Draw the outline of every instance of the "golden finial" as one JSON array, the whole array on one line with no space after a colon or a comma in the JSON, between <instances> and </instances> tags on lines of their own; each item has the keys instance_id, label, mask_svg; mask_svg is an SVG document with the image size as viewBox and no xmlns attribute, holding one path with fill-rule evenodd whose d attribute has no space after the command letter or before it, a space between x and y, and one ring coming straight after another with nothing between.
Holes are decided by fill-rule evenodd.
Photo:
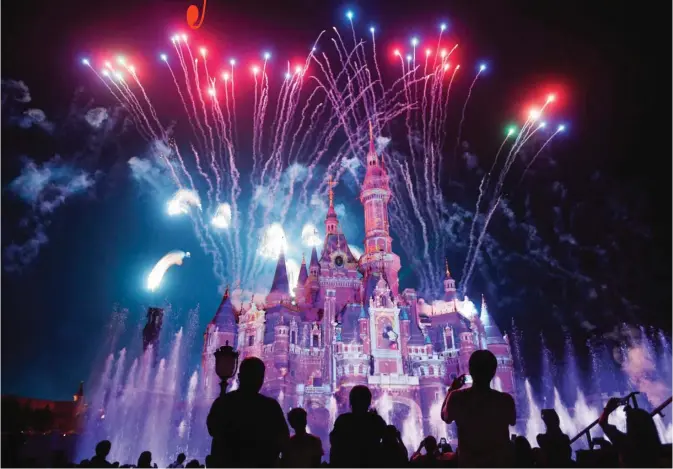
<instances>
[{"instance_id":1,"label":"golden finial","mask_svg":"<svg viewBox=\"0 0 673 469\"><path fill-rule=\"evenodd\" d=\"M327 183L329 188L328 191L329 200L330 206L333 206L333 200L334 196L333 191L333 187L337 184L333 180L331 175L330 175Z\"/></svg>"},{"instance_id":2,"label":"golden finial","mask_svg":"<svg viewBox=\"0 0 673 469\"><path fill-rule=\"evenodd\" d=\"M369 122L369 128L370 140L372 141L374 140L373 133L373 127L370 119Z\"/></svg>"},{"instance_id":3,"label":"golden finial","mask_svg":"<svg viewBox=\"0 0 673 469\"><path fill-rule=\"evenodd\" d=\"M306 253L302 252L302 264L305 264L305 254Z\"/></svg>"},{"instance_id":4,"label":"golden finial","mask_svg":"<svg viewBox=\"0 0 673 469\"><path fill-rule=\"evenodd\" d=\"M450 277L450 272L448 264L448 259L445 258L445 266L446 276L449 277Z\"/></svg>"}]
</instances>

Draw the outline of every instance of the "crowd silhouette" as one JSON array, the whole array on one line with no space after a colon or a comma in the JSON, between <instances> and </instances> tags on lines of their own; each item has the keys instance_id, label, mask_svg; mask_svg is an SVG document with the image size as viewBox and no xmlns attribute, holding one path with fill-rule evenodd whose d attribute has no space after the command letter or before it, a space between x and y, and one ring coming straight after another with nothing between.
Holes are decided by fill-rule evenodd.
<instances>
[{"instance_id":1,"label":"crowd silhouette","mask_svg":"<svg viewBox=\"0 0 673 469\"><path fill-rule=\"evenodd\" d=\"M651 414L641 409L626 407L626 433L608 423L608 415L626 402L618 397L609 400L598 422L607 438L595 438L591 450L577 450L574 460L569 436L561 431L559 417L553 409L544 409L541 416L547 431L538 435L535 449L524 436L509 434L509 427L516 423L515 400L508 394L492 389L489 384L495 375L497 364L495 356L489 350L477 350L470 357L469 364L472 386L465 388L466 375L457 377L449 388L441 410L441 419L448 424L455 422L457 430L457 446L455 450L442 438L439 443L433 435L425 437L415 452L410 456L397 428L386 423L371 406L373 394L365 385L354 386L350 392L349 401L351 411L338 416L329 435L330 453L324 455L321 440L307 432L307 412L300 408L290 409L286 417L277 401L260 393L264 381L265 365L259 358L249 357L242 361L239 370L239 388L219 396L212 405L206 424L212 439L211 451L202 463L195 458L188 462L185 453L178 454L168 468L199 467L388 467L392 468L411 467L531 467L671 467L671 445L661 445ZM156 468L151 451L142 451L135 465L108 461L112 446L110 441L104 440L96 445L93 456L76 464L68 463L62 451L53 455L51 467L78 467L97 468L122 467ZM3 466L24 467L37 467L34 460L9 459L3 447ZM294 432L291 437L287 422Z\"/></svg>"}]
</instances>

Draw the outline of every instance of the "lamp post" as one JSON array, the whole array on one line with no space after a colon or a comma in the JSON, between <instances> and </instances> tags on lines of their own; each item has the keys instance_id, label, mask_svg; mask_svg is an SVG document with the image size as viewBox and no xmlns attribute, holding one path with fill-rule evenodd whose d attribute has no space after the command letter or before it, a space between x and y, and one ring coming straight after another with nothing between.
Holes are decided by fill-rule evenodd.
<instances>
[{"instance_id":1,"label":"lamp post","mask_svg":"<svg viewBox=\"0 0 673 469\"><path fill-rule=\"evenodd\" d=\"M224 346L218 348L214 353L216 364L215 362L216 373L221 380L220 386L221 388L221 395L226 394L226 389L228 385L228 381L235 375L238 364L239 352L235 351L233 347L230 346L228 341L226 341Z\"/></svg>"}]
</instances>

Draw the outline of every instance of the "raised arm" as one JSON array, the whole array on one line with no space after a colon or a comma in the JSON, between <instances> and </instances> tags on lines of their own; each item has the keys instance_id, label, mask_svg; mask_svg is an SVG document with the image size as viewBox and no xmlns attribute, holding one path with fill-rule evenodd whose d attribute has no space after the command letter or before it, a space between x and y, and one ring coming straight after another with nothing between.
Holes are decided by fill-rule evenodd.
<instances>
[{"instance_id":1,"label":"raised arm","mask_svg":"<svg viewBox=\"0 0 673 469\"><path fill-rule=\"evenodd\" d=\"M451 398L452 394L463 386L465 382L466 377L467 376L463 374L453 380L453 381L447 392L447 395L442 406L441 412L441 416L442 420L446 423L452 423L455 419L455 397L452 405Z\"/></svg>"},{"instance_id":2,"label":"raised arm","mask_svg":"<svg viewBox=\"0 0 673 469\"><path fill-rule=\"evenodd\" d=\"M625 434L618 430L615 426L608 423L609 416L615 409L621 405L621 398L614 398L609 399L598 421L599 425L605 434L615 446L620 446L625 438Z\"/></svg>"}]
</instances>

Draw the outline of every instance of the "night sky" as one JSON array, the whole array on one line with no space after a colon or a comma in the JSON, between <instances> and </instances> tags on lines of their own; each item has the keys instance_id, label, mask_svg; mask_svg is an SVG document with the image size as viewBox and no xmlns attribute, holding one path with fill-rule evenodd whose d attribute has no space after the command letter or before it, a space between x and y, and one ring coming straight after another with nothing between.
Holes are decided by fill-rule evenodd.
<instances>
[{"instance_id":1,"label":"night sky","mask_svg":"<svg viewBox=\"0 0 673 469\"><path fill-rule=\"evenodd\" d=\"M475 290L499 295L493 308L496 321L507 331L513 318L530 338L524 353L535 357L538 332L544 331L552 348L562 342L559 324L571 331L578 344L625 321L671 330L670 284L669 121L658 117L669 102L670 67L660 68L650 56L657 28L633 29L656 16L615 2L573 0L560 2L478 0L442 2L421 0L350 3L302 0L278 2L209 0L205 22L198 34L218 50L234 50L240 58L270 48L277 57L302 57L321 29L345 25L344 12L352 7L363 36L369 24L377 24L381 49L415 35L434 37L440 21L447 21L466 63L487 60L490 68L473 93L462 137L471 143L471 152L485 156L479 167L489 166L505 125L521 112L530 100L551 87L560 92L559 115L570 131L552 145L551 154L526 180L525 189L537 214L551 211L544 195L557 180L569 191L564 203L572 215L573 235L587 244L608 246L620 255L599 266L593 260L579 256L566 261L605 289L593 303L573 289L573 278L565 279L568 290L531 272L524 264L501 271L485 266L474 281ZM2 216L2 392L54 399L67 399L111 345L105 343L114 310L129 309L123 342L138 334L147 305L168 300L174 307L167 328L170 332L186 322L189 308L200 307L190 359L197 363L201 334L221 298L207 258L201 253L188 222L167 221L162 202L129 178L127 160L144 152L132 128L93 160L77 143L81 129L76 127L54 139L38 128L21 129L12 118L15 108L4 106L3 83ZM3 4L2 80L21 80L30 88L31 106L43 110L50 122L65 121L74 101L109 107L115 104L104 88L80 64L81 57L101 51L127 50L144 55L147 67L161 49L168 49L168 38L177 28L186 29L184 17L189 1L66 1L46 9L45 3L29 0ZM6 249L26 241L35 227L22 225L31 208L8 187L21 173L27 157L40 164L57 155L97 174L95 188L70 198L50 215L43 232L48 239L35 258L18 269L7 269ZM167 275L162 291L154 297L143 288L144 277L158 257L175 248L192 252L193 258ZM465 175L472 191L460 204L473 210L479 178ZM165 85L156 74L144 83L156 96ZM459 249L447 254L458 271L466 254ZM490 277L504 273L511 281L489 288ZM414 287L414 273L402 270L402 287ZM541 233L555 231L542 214L538 227ZM361 206L354 202L346 207L361 218ZM444 189L446 198L457 199L448 185ZM167 111L179 117L180 109Z\"/></svg>"}]
</instances>

